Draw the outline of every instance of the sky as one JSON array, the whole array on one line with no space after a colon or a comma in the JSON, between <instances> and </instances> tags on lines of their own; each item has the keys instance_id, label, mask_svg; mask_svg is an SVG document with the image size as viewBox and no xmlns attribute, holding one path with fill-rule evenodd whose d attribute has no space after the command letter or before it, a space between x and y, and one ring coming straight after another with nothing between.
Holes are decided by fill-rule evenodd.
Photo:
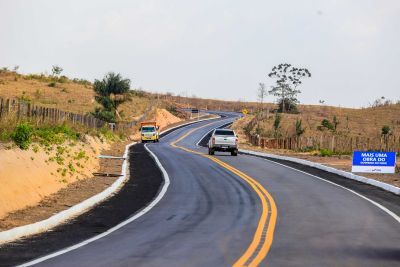
<instances>
[{"instance_id":1,"label":"sky","mask_svg":"<svg viewBox=\"0 0 400 267\"><path fill-rule=\"evenodd\" d=\"M347 107L365 107L381 96L395 100L400 100L400 0L317 0L267 1L205 0L199 1L179 0L113 0L58 1L52 0L0 0L0 67L20 66L19 71L23 73L50 72L53 64L64 68L63 75L91 80L100 79L109 71L114 71L132 80L133 87L153 92L169 92L182 95L230 100L255 101L258 83L263 82L269 88L275 83L267 75L276 64L289 63L295 66L308 68L313 75L301 85L299 99L303 104L318 104L319 100L324 100L326 104ZM269 95L266 101L271 102L276 99Z\"/></svg>"}]
</instances>

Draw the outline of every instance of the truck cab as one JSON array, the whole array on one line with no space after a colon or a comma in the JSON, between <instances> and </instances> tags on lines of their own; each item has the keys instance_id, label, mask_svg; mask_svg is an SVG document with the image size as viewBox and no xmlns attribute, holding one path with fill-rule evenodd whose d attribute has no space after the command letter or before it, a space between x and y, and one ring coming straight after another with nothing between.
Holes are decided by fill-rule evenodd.
<instances>
[{"instance_id":1,"label":"truck cab","mask_svg":"<svg viewBox=\"0 0 400 267\"><path fill-rule=\"evenodd\" d=\"M159 142L159 127L156 122L143 122L142 121L140 130L141 134L141 139L142 143L144 143L150 141L155 142Z\"/></svg>"}]
</instances>

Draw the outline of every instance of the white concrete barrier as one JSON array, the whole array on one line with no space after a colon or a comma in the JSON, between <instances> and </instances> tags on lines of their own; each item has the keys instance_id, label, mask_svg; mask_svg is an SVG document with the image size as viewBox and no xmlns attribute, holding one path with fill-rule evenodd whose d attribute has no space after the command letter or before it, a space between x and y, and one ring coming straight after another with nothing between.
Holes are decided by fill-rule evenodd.
<instances>
[{"instance_id":1,"label":"white concrete barrier","mask_svg":"<svg viewBox=\"0 0 400 267\"><path fill-rule=\"evenodd\" d=\"M125 159L122 165L121 176L111 185L103 191L75 205L52 216L47 219L27 225L16 227L12 229L0 232L0 244L7 243L19 239L19 238L41 233L61 224L66 221L83 213L94 206L105 200L117 192L128 178L127 171L128 165L128 161ZM123 157L126 158L128 157L129 148L137 143L135 142L126 146L125 151Z\"/></svg>"},{"instance_id":2,"label":"white concrete barrier","mask_svg":"<svg viewBox=\"0 0 400 267\"><path fill-rule=\"evenodd\" d=\"M353 173L340 170L318 163L312 162L307 160L284 156L277 155L249 150L239 149L240 153L251 155L268 158L284 160L312 167L342 176L346 178L358 181L363 183L372 185L380 188L400 196L400 188L389 184L372 179L357 175L353 174Z\"/></svg>"}]
</instances>

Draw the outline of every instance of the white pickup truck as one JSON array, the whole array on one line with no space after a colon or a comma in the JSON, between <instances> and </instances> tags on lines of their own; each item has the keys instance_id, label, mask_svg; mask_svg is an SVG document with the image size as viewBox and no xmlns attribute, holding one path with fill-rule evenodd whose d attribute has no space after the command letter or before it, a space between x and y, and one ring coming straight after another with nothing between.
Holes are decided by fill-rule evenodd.
<instances>
[{"instance_id":1,"label":"white pickup truck","mask_svg":"<svg viewBox=\"0 0 400 267\"><path fill-rule=\"evenodd\" d=\"M208 145L208 154L210 155L214 155L215 151L231 152L232 157L233 156L237 156L238 152L238 138L234 131L230 129L215 129L212 133Z\"/></svg>"}]
</instances>

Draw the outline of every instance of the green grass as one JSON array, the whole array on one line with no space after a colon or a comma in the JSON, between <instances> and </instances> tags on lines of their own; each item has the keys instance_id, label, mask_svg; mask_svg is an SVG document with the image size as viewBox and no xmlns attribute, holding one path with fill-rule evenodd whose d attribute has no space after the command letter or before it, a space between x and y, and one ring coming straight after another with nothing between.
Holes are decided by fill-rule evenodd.
<instances>
[{"instance_id":1,"label":"green grass","mask_svg":"<svg viewBox=\"0 0 400 267\"><path fill-rule=\"evenodd\" d=\"M82 134L68 125L66 124L49 125L35 126L28 122L20 122L16 124L14 129L10 128L6 128L0 129L0 141L5 142L13 141L17 146L24 150L28 149L32 142L36 142L45 147L50 147L53 145L60 145L67 141L75 141L75 142L81 138ZM64 153L64 151L56 151L60 155ZM34 149L37 153L38 148L34 145Z\"/></svg>"}]
</instances>

